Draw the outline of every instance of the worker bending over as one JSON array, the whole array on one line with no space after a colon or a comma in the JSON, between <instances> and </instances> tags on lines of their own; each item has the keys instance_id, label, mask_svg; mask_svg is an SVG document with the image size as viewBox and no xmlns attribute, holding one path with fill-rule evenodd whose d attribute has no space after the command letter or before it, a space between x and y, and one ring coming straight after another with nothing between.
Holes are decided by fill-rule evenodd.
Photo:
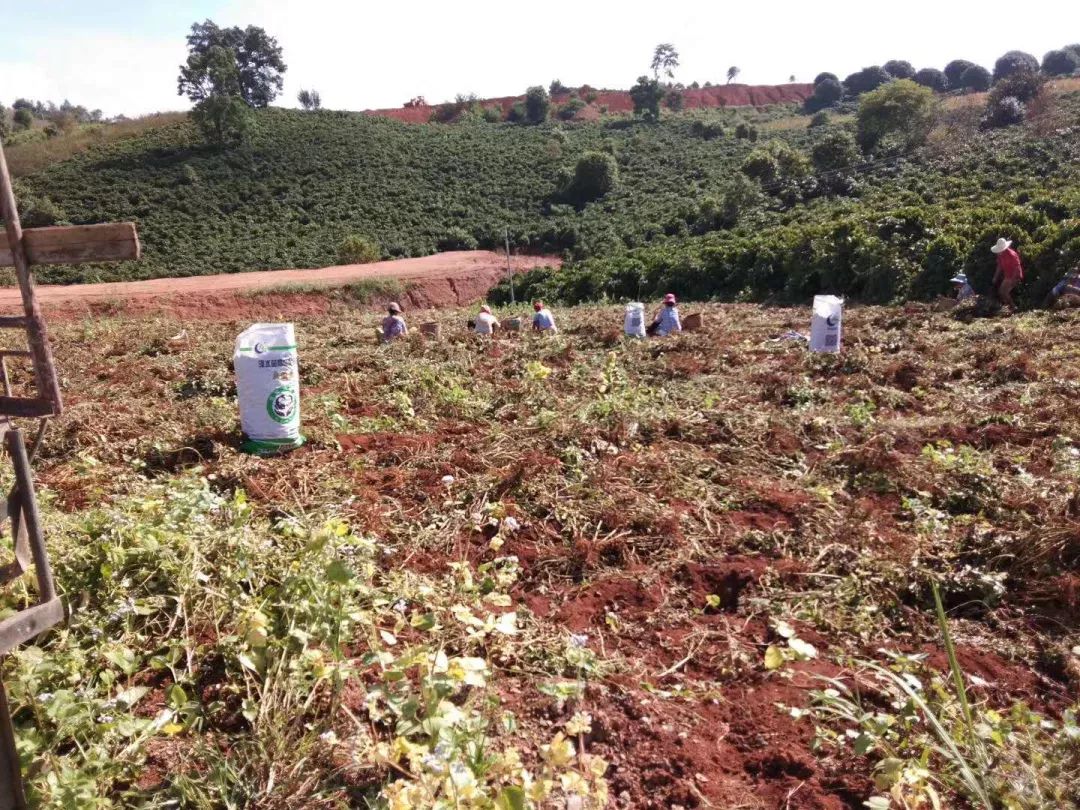
<instances>
[{"instance_id":1,"label":"worker bending over","mask_svg":"<svg viewBox=\"0 0 1080 810\"><path fill-rule=\"evenodd\" d=\"M533 302L534 314L532 324L533 331L544 332L557 333L558 330L551 312L546 308L542 300L537 300Z\"/></svg>"}]
</instances>

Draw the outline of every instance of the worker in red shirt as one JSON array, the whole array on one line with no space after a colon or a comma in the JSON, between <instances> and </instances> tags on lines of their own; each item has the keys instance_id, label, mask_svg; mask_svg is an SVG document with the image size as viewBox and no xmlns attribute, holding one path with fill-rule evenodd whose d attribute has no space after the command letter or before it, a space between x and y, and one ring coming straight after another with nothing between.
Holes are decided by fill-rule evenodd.
<instances>
[{"instance_id":1,"label":"worker in red shirt","mask_svg":"<svg viewBox=\"0 0 1080 810\"><path fill-rule=\"evenodd\" d=\"M1002 237L998 239L996 244L990 249L997 257L997 268L993 280L992 285L1000 301L1012 311L1016 309L1012 294L1013 290L1023 280L1024 275L1020 257L1016 250L1011 247L1012 242Z\"/></svg>"}]
</instances>

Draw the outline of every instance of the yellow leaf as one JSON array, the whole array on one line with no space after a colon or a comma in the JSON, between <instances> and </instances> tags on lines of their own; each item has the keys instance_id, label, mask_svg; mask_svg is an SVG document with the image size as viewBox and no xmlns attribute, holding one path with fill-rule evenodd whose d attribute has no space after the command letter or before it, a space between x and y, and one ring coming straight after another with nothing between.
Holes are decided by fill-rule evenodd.
<instances>
[{"instance_id":1,"label":"yellow leaf","mask_svg":"<svg viewBox=\"0 0 1080 810\"><path fill-rule=\"evenodd\" d=\"M783 666L784 662L784 653L777 647L771 644L766 651L764 659L764 663L767 670L776 670Z\"/></svg>"}]
</instances>

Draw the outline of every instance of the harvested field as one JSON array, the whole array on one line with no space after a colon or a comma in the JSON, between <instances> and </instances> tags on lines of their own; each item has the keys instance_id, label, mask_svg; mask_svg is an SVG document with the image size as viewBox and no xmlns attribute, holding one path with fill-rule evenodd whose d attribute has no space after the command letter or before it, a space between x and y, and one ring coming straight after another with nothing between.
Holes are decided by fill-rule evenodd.
<instances>
[{"instance_id":1,"label":"harvested field","mask_svg":"<svg viewBox=\"0 0 1080 810\"><path fill-rule=\"evenodd\" d=\"M962 323L926 307L850 309L841 356L816 356L779 334L808 328L809 311L705 304L702 329L667 340L622 341L619 307L584 307L554 312L564 333L547 338L527 333L484 342L464 332L465 311L409 312L410 322L439 321L443 338L371 345L372 316L344 308L297 319L306 446L281 459L240 454L231 340L248 322L120 318L60 321L53 332L69 408L51 428L36 465L57 579L75 610L71 625L10 656L5 675L41 806L436 807L766 808L835 808L925 806L1073 807L1080 800L1074 707L1080 694L1080 397L1079 312L1063 311ZM963 693L957 690L936 615L933 586L940 591Z\"/></svg>"}]
</instances>

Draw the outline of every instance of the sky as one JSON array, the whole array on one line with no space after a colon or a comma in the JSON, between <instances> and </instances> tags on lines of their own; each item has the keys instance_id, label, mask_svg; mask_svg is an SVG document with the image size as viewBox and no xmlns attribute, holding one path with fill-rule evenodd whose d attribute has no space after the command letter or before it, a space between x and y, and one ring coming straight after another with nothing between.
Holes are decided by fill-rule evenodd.
<instances>
[{"instance_id":1,"label":"sky","mask_svg":"<svg viewBox=\"0 0 1080 810\"><path fill-rule=\"evenodd\" d=\"M1080 4L1072 0L980 1L958 0L908 0L902 3L773 0L769 2L557 0L538 2L471 0L402 0L377 3L361 0L0 0L0 101L9 105L16 97L71 102L128 117L191 106L176 90L178 67L186 57L185 37L192 23L209 18L223 26L262 25L281 44L288 67L280 106L295 106L299 88L318 89L327 108L356 110L399 106L418 94L435 103L465 92L485 97L521 94L528 85L547 85L556 77L569 86L627 88L647 70L655 44L672 42L682 56L677 81L723 82L729 65L741 68L739 81L754 85L811 80L821 70L843 75L891 59L907 59L917 67L943 67L950 59L963 58L989 66L1008 49L1026 50L1041 58L1046 51L1080 40Z\"/></svg>"}]
</instances>

